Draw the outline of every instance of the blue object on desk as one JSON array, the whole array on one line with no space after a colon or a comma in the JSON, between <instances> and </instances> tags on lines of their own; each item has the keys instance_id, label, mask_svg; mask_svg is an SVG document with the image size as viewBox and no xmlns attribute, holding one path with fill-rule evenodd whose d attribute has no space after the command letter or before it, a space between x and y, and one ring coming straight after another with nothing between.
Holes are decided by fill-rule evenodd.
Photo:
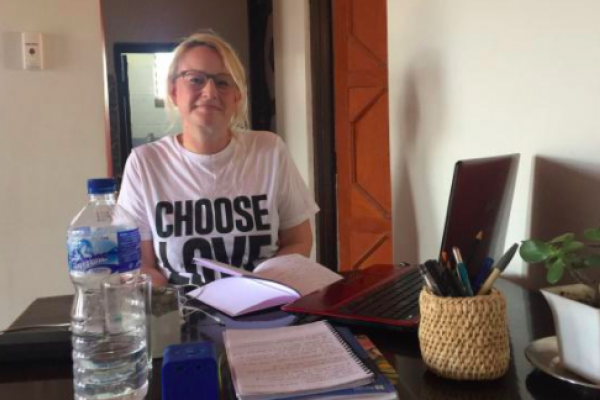
<instances>
[{"instance_id":1,"label":"blue object on desk","mask_svg":"<svg viewBox=\"0 0 600 400\"><path fill-rule=\"evenodd\" d=\"M169 400L193 399L198 400L219 400L219 387L218 370L215 346L212 342L197 342L172 345L165 348L162 369L162 400Z\"/></svg>"},{"instance_id":2,"label":"blue object on desk","mask_svg":"<svg viewBox=\"0 0 600 400\"><path fill-rule=\"evenodd\" d=\"M466 267L463 262L458 262L456 267L461 281L468 297L472 297L474 294L470 284L469 278Z\"/></svg>"},{"instance_id":3,"label":"blue object on desk","mask_svg":"<svg viewBox=\"0 0 600 400\"><path fill-rule=\"evenodd\" d=\"M474 293L478 293L479 290L484 281L486 280L490 273L494 262L493 258L489 257L486 257L473 283L473 289Z\"/></svg>"}]
</instances>

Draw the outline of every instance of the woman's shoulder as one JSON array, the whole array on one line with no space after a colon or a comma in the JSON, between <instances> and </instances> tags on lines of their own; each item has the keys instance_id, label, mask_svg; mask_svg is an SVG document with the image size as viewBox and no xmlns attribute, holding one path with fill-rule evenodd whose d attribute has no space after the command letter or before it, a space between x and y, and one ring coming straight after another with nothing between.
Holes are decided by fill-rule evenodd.
<instances>
[{"instance_id":1,"label":"woman's shoulder","mask_svg":"<svg viewBox=\"0 0 600 400\"><path fill-rule=\"evenodd\" d=\"M174 136L169 135L164 137L163 137L156 141L149 143L141 145L132 149L131 155L138 158L142 159L161 158L167 156L175 151Z\"/></svg>"},{"instance_id":2,"label":"woman's shoulder","mask_svg":"<svg viewBox=\"0 0 600 400\"><path fill-rule=\"evenodd\" d=\"M247 130L243 131L237 131L237 137L245 146L265 150L272 150L283 146L284 145L281 137L274 133L269 131L262 131Z\"/></svg>"}]
</instances>

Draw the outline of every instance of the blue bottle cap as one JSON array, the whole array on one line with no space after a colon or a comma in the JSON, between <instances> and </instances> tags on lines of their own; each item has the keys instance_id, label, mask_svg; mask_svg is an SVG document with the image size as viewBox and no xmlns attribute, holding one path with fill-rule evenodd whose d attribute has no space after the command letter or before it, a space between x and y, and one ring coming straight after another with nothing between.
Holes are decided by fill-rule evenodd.
<instances>
[{"instance_id":1,"label":"blue bottle cap","mask_svg":"<svg viewBox=\"0 0 600 400\"><path fill-rule=\"evenodd\" d=\"M116 191L116 180L113 178L99 178L95 179L89 179L87 187L88 187L88 194L107 194L112 193Z\"/></svg>"}]
</instances>

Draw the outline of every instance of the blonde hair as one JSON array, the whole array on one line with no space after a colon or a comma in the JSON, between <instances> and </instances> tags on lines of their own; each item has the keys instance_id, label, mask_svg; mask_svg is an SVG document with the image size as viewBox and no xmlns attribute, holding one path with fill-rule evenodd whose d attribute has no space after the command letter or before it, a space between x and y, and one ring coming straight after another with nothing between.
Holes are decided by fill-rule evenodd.
<instances>
[{"instance_id":1,"label":"blonde hair","mask_svg":"<svg viewBox=\"0 0 600 400\"><path fill-rule=\"evenodd\" d=\"M195 33L186 38L178 45L174 51L174 56L169 68L167 82L167 93L169 93L167 101L167 105L170 111L175 110L175 105L172 100L171 95L178 71L180 60L187 51L199 46L205 46L214 50L220 56L227 71L232 77L240 94L240 100L230 122L230 128L245 129L249 129L248 104L248 90L245 70L237 54L230 44L212 31L204 31Z\"/></svg>"}]
</instances>

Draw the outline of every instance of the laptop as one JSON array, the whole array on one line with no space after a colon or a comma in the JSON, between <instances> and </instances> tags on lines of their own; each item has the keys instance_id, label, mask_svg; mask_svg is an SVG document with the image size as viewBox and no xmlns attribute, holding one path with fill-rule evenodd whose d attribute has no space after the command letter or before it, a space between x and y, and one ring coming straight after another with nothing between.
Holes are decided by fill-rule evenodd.
<instances>
[{"instance_id":1,"label":"laptop","mask_svg":"<svg viewBox=\"0 0 600 400\"><path fill-rule=\"evenodd\" d=\"M460 247L464 261L468 261L470 277L474 277L487 256L496 260L503 254L507 227L514 190L519 159L518 153L502 156L458 161L455 165L440 253L445 252L451 256L453 246ZM346 278L282 307L285 311L301 314L323 316L342 323L375 326L405 330L418 329L419 319L418 297L424 283L417 266L375 265L368 268L354 271Z\"/></svg>"}]
</instances>

